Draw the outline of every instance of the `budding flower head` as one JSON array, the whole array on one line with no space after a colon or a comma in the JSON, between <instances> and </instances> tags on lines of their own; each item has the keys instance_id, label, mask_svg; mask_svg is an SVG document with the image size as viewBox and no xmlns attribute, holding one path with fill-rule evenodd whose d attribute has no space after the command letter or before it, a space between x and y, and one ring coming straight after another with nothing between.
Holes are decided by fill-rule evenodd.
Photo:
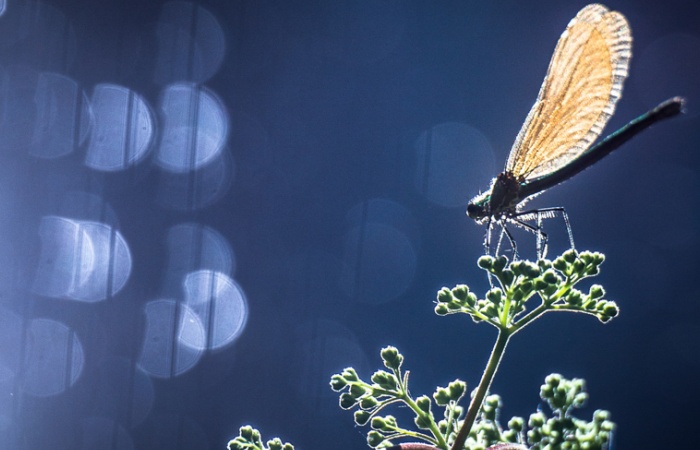
<instances>
[{"instance_id":1,"label":"budding flower head","mask_svg":"<svg viewBox=\"0 0 700 450\"><path fill-rule=\"evenodd\" d=\"M502 301L503 295L503 291L499 288L493 288L487 292L486 297L489 301L493 303L498 304Z\"/></svg>"},{"instance_id":2,"label":"budding flower head","mask_svg":"<svg viewBox=\"0 0 700 450\"><path fill-rule=\"evenodd\" d=\"M372 375L371 380L373 383L377 384L380 388L388 390L396 390L397 386L397 382L396 377L392 374L382 370L379 370Z\"/></svg>"},{"instance_id":3,"label":"budding flower head","mask_svg":"<svg viewBox=\"0 0 700 450\"><path fill-rule=\"evenodd\" d=\"M361 385L357 384L355 384L350 386L349 392L352 396L356 398L360 398L362 396L367 392L366 388Z\"/></svg>"},{"instance_id":4,"label":"budding flower head","mask_svg":"<svg viewBox=\"0 0 700 450\"><path fill-rule=\"evenodd\" d=\"M371 416L371 412L363 410L359 410L354 413L354 420L357 425L362 426L366 425L369 420Z\"/></svg>"},{"instance_id":5,"label":"budding flower head","mask_svg":"<svg viewBox=\"0 0 700 450\"><path fill-rule=\"evenodd\" d=\"M454 288L451 290L453 296L458 299L462 301L466 300L469 294L469 288L465 285L459 285Z\"/></svg>"},{"instance_id":6,"label":"budding flower head","mask_svg":"<svg viewBox=\"0 0 700 450\"><path fill-rule=\"evenodd\" d=\"M589 291L589 295L591 298L596 300L601 298L605 295L605 291L602 286L598 285L599 284L595 284L590 287Z\"/></svg>"},{"instance_id":7,"label":"budding flower head","mask_svg":"<svg viewBox=\"0 0 700 450\"><path fill-rule=\"evenodd\" d=\"M492 267L492 271L495 272L501 272L506 266L508 261L507 257L501 255L493 261Z\"/></svg>"},{"instance_id":8,"label":"budding flower head","mask_svg":"<svg viewBox=\"0 0 700 450\"><path fill-rule=\"evenodd\" d=\"M450 398L455 401L459 400L463 396L466 391L467 386L465 382L458 379L448 384L448 387Z\"/></svg>"},{"instance_id":9,"label":"budding flower head","mask_svg":"<svg viewBox=\"0 0 700 450\"><path fill-rule=\"evenodd\" d=\"M376 431L373 430L368 433L367 437L367 441L368 445L372 448L376 448L377 447L383 442L384 442L384 438L382 434Z\"/></svg>"},{"instance_id":10,"label":"budding flower head","mask_svg":"<svg viewBox=\"0 0 700 450\"><path fill-rule=\"evenodd\" d=\"M416 404L420 410L424 412L429 413L431 408L431 405L430 398L426 396L421 396L415 400Z\"/></svg>"},{"instance_id":11,"label":"budding flower head","mask_svg":"<svg viewBox=\"0 0 700 450\"><path fill-rule=\"evenodd\" d=\"M330 384L332 389L337 392L340 391L347 386L347 383L345 379L340 375L337 374L332 376Z\"/></svg>"},{"instance_id":12,"label":"budding flower head","mask_svg":"<svg viewBox=\"0 0 700 450\"><path fill-rule=\"evenodd\" d=\"M569 264L574 262L578 256L577 250L573 249L569 249L562 254L562 258Z\"/></svg>"},{"instance_id":13,"label":"budding flower head","mask_svg":"<svg viewBox=\"0 0 700 450\"><path fill-rule=\"evenodd\" d=\"M351 367L349 368L344 369L341 375L347 382L350 382L359 381L359 377L357 373L354 368Z\"/></svg>"},{"instance_id":14,"label":"budding flower head","mask_svg":"<svg viewBox=\"0 0 700 450\"><path fill-rule=\"evenodd\" d=\"M374 397L370 395L363 397L360 402L360 408L364 410L367 410L375 408L379 403L377 399Z\"/></svg>"},{"instance_id":15,"label":"budding flower head","mask_svg":"<svg viewBox=\"0 0 700 450\"><path fill-rule=\"evenodd\" d=\"M381 357L384 362L384 364L388 369L395 370L399 370L403 362L403 355L400 354L397 348L392 346L389 346L381 350Z\"/></svg>"},{"instance_id":16,"label":"budding flower head","mask_svg":"<svg viewBox=\"0 0 700 450\"><path fill-rule=\"evenodd\" d=\"M437 297L437 301L440 303L448 303L452 301L453 297L452 293L448 288L444 287L438 291Z\"/></svg>"},{"instance_id":17,"label":"budding flower head","mask_svg":"<svg viewBox=\"0 0 700 450\"><path fill-rule=\"evenodd\" d=\"M355 397L348 393L344 393L340 396L339 403L340 407L343 409L350 409L357 403L357 399Z\"/></svg>"},{"instance_id":18,"label":"budding flower head","mask_svg":"<svg viewBox=\"0 0 700 450\"><path fill-rule=\"evenodd\" d=\"M478 267L479 267L486 270L490 270L493 266L494 262L494 258L492 256L488 255L484 255L479 258L477 262Z\"/></svg>"}]
</instances>

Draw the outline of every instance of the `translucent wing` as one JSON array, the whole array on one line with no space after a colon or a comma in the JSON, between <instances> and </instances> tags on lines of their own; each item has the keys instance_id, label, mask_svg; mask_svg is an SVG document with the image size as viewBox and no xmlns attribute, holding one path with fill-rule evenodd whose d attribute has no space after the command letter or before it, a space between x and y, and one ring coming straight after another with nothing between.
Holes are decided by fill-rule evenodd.
<instances>
[{"instance_id":1,"label":"translucent wing","mask_svg":"<svg viewBox=\"0 0 700 450\"><path fill-rule=\"evenodd\" d=\"M620 13L608 11L603 5L594 4L584 7L568 25L558 42L537 99L526 119L511 150L505 169L525 180L532 179L545 175L567 164L584 152L601 133L621 95L623 82L627 75L632 43L630 28L625 18Z\"/></svg>"}]
</instances>

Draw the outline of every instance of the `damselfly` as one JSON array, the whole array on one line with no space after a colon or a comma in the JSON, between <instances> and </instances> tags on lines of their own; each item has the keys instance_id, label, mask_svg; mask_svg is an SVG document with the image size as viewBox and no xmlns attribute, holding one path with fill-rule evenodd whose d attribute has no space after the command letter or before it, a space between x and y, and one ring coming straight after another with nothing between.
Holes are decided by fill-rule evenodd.
<instances>
[{"instance_id":1,"label":"damselfly","mask_svg":"<svg viewBox=\"0 0 700 450\"><path fill-rule=\"evenodd\" d=\"M667 100L591 147L602 131L621 96L623 83L628 73L632 41L629 25L623 15L598 4L592 4L583 8L570 22L558 42L536 101L529 113L512 147L504 171L493 180L489 190L472 199L467 207L467 216L487 226L485 245L489 253L493 226L498 223L502 229L496 250L497 254L504 234L510 242L515 258L517 254L515 242L506 224L512 224L533 232L537 237L537 257L545 257L547 249L547 236L542 229L542 219L561 215L565 222L571 247L575 247L568 217L563 207L558 207L523 211L522 207L528 199L584 170L654 123L679 114L682 110L684 99L677 97Z\"/></svg>"}]
</instances>

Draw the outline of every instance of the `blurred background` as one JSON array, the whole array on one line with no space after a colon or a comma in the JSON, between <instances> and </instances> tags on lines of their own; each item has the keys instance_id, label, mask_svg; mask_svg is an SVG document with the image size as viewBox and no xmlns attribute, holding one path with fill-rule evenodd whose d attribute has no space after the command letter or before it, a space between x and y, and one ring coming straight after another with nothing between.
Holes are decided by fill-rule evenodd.
<instances>
[{"instance_id":1,"label":"blurred background","mask_svg":"<svg viewBox=\"0 0 700 450\"><path fill-rule=\"evenodd\" d=\"M466 316L435 317L432 306L438 288L466 283L483 296L489 282L477 265L485 230L465 217L466 204L502 169L514 139L537 94L558 37L585 2L568 1L362 0L204 0L196 2L148 0L1 0L0 5L0 297L0 446L4 449L222 449L244 423L259 427L265 439L277 435L303 449L365 449L364 429L353 426L351 413L340 410L328 384L331 375L351 365L365 378L380 367L379 349L392 343L404 353L416 397L459 377L475 388L496 335L491 326L473 324ZM549 372L587 379L591 399L582 416L607 408L618 425L612 448L694 448L700 395L700 288L695 282L700 263L700 5L682 0L628 1L607 3L628 17L634 36L633 57L622 100L606 131L610 132L670 96L687 96L687 114L651 128L599 164L537 198L530 206L566 206L578 248L605 252L607 260L598 280L621 308L621 316L605 326L590 316L551 313L513 339L491 390L504 398L503 420L532 413L540 406L539 387ZM552 257L568 247L562 222L548 221ZM533 238L520 238L523 255L533 257Z\"/></svg>"}]
</instances>

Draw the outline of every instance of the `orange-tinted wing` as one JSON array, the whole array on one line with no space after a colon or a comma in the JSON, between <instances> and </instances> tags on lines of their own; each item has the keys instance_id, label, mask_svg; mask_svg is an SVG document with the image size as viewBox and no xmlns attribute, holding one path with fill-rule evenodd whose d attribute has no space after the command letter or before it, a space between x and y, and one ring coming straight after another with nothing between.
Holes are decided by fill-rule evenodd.
<instances>
[{"instance_id":1,"label":"orange-tinted wing","mask_svg":"<svg viewBox=\"0 0 700 450\"><path fill-rule=\"evenodd\" d=\"M569 163L587 149L600 134L615 108L615 104L621 96L623 82L627 75L632 41L629 25L623 15L598 4L592 4L583 8L569 24L559 39L538 97L512 147L505 169L526 180L543 176Z\"/></svg>"}]
</instances>

